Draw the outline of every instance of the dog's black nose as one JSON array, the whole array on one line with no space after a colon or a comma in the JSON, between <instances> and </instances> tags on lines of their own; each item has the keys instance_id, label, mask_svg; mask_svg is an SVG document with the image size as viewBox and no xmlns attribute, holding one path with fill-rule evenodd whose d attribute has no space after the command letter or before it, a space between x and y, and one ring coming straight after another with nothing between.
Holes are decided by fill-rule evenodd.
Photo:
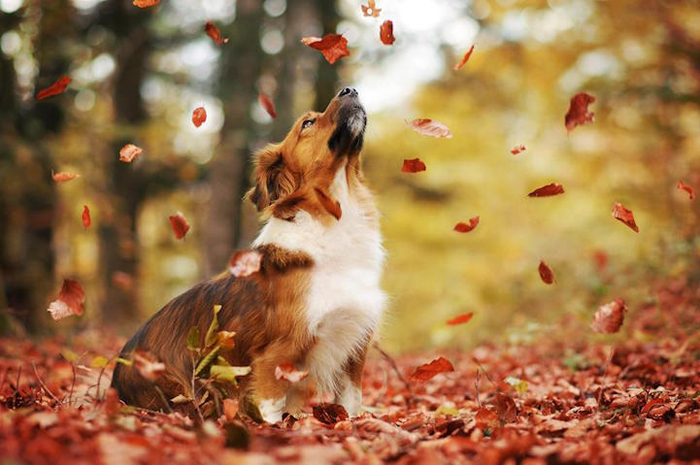
<instances>
[{"instance_id":1,"label":"dog's black nose","mask_svg":"<svg viewBox=\"0 0 700 465\"><path fill-rule=\"evenodd\" d=\"M349 94L353 96L357 96L358 95L357 90L351 87L345 87L339 92L338 96L341 97Z\"/></svg>"}]
</instances>

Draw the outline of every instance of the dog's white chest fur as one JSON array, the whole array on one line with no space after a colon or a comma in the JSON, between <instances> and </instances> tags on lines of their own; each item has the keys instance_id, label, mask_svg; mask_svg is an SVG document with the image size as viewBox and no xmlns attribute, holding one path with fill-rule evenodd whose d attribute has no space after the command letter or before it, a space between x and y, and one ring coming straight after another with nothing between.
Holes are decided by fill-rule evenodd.
<instances>
[{"instance_id":1,"label":"dog's white chest fur","mask_svg":"<svg viewBox=\"0 0 700 465\"><path fill-rule=\"evenodd\" d=\"M386 296L380 288L380 280L384 257L380 232L373 219L366 217L361 207L349 194L344 167L337 172L330 191L332 197L340 202L342 213L341 219L328 228L304 211L300 211L292 222L273 218L265 225L254 245L270 244L307 253L315 261L307 297L306 317L309 333L314 336L315 344L306 361L306 368L320 390L342 396L345 384L342 369L351 357L365 346L378 326L385 304Z\"/></svg>"}]
</instances>

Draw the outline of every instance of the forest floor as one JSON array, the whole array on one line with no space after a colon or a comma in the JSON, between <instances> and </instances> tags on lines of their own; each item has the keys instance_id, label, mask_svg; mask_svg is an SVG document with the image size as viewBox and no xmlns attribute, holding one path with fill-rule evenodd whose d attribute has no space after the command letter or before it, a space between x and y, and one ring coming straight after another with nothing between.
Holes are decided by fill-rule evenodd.
<instances>
[{"instance_id":1,"label":"forest floor","mask_svg":"<svg viewBox=\"0 0 700 465\"><path fill-rule=\"evenodd\" d=\"M116 353L123 340L88 331L68 342L56 339L40 341L0 339L0 463L104 464L161 463L310 463L488 464L507 463L644 463L700 461L700 290L682 280L658 286L648 304L629 310L622 332L613 336L589 337L590 328L576 321L563 322L554 334L543 334L536 343L520 346L480 346L469 352L454 351L399 357L395 361L374 349L365 371L364 391L366 410L357 418L348 421L335 417L333 409L284 420L276 425L260 425L229 410L218 419L201 422L180 415L137 410L119 404L115 399L96 401L89 396L105 362L101 357ZM422 382L410 376L416 367L440 355L451 361L455 369ZM99 382L107 384L108 369Z\"/></svg>"}]
</instances>

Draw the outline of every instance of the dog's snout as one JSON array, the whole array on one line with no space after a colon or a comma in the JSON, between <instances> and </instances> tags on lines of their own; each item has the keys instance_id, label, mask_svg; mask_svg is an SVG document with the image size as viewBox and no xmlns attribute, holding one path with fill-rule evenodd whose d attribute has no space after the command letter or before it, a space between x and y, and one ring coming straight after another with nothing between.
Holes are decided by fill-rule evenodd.
<instances>
[{"instance_id":1,"label":"dog's snout","mask_svg":"<svg viewBox=\"0 0 700 465\"><path fill-rule=\"evenodd\" d=\"M342 97L346 95L356 96L359 94L358 93L355 88L349 87L345 87L339 92L338 97Z\"/></svg>"}]
</instances>

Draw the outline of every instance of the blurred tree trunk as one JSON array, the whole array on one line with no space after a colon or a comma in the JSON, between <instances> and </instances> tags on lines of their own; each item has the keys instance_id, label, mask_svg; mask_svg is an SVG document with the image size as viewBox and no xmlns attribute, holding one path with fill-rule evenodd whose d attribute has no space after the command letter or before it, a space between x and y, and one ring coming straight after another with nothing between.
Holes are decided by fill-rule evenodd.
<instances>
[{"instance_id":1,"label":"blurred tree trunk","mask_svg":"<svg viewBox=\"0 0 700 465\"><path fill-rule=\"evenodd\" d=\"M320 57L315 86L316 95L314 107L317 111L322 111L337 92L338 82L338 69L339 63L331 65ZM336 2L327 0L315 0L320 22L324 35L330 33L335 33L340 19L339 15L336 8Z\"/></svg>"},{"instance_id":2,"label":"blurred tree trunk","mask_svg":"<svg viewBox=\"0 0 700 465\"><path fill-rule=\"evenodd\" d=\"M221 47L221 65L217 92L223 103L225 120L222 130L222 141L212 163L208 181L211 187L207 226L204 233L205 255L205 274L210 275L223 269L232 251L238 246L241 233L241 200L249 184L248 180L256 128L250 116L250 110L258 99L256 84L261 71L264 54L259 43L264 16L261 2L254 0L238 0L235 21L224 32L230 39L226 45Z\"/></svg>"},{"instance_id":3,"label":"blurred tree trunk","mask_svg":"<svg viewBox=\"0 0 700 465\"><path fill-rule=\"evenodd\" d=\"M0 302L29 332L39 332L47 322L46 305L56 291L54 277L53 230L57 200L56 186L51 177L51 170L56 168L51 153L43 141L61 132L65 123L64 106L70 104L69 98L60 96L34 103L28 108L22 107L17 99L16 78L12 62L3 56L0 66L2 79L0 103L2 118L0 123L0 222L2 229L0 236L0 281L4 295ZM27 10L42 8L34 48L38 65L37 90L48 86L67 73L70 63L68 45L75 37L75 14L70 0L51 0L27 6ZM36 11L27 11L26 17L36 17ZM21 18L24 12L20 10L15 14Z\"/></svg>"},{"instance_id":4,"label":"blurred tree trunk","mask_svg":"<svg viewBox=\"0 0 700 465\"><path fill-rule=\"evenodd\" d=\"M139 252L137 233L137 215L145 199L146 179L129 164L118 161L119 149L128 142L137 141L137 127L146 121L147 115L140 91L148 69L148 60L152 51L152 41L147 22L151 16L148 11L141 10L122 0L109 0L100 10L100 21L118 37L118 47L115 51L117 65L114 80L113 96L115 124L127 130L109 143L110 150L103 159L105 174L104 204L111 205L100 224L99 237L104 291L101 306L103 319L117 324L135 321L139 311L136 286L115 285L114 273L123 273L135 279L138 272Z\"/></svg>"}]
</instances>

